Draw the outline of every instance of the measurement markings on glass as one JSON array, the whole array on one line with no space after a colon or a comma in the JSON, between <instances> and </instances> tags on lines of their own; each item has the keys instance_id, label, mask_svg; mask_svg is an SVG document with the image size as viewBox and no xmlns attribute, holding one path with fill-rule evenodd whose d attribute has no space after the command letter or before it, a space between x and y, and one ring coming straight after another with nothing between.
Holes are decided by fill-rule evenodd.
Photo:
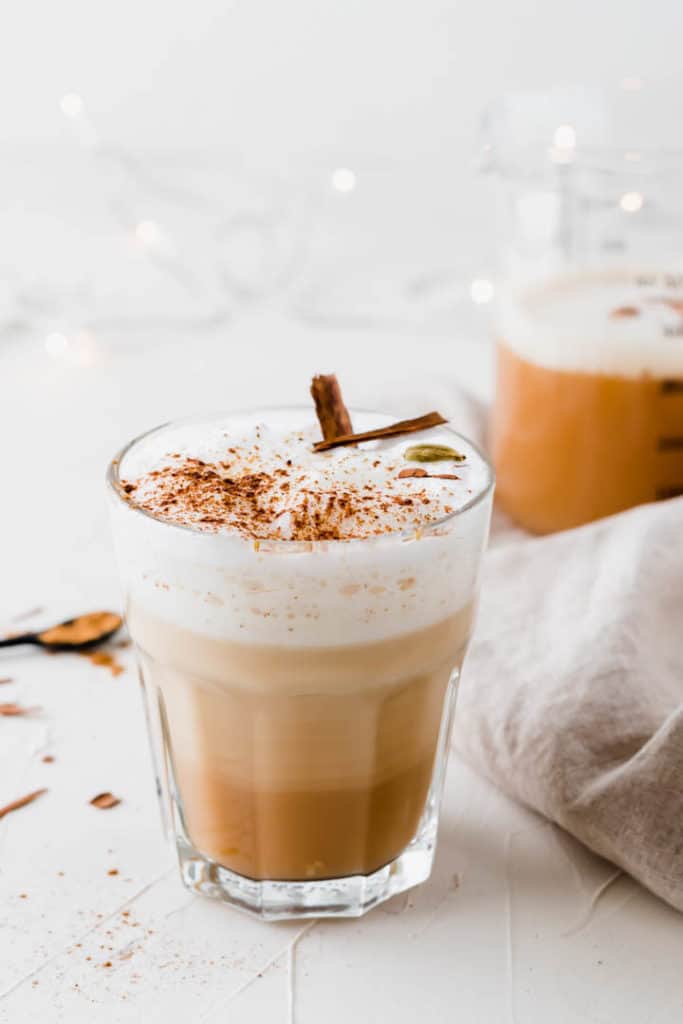
<instances>
[{"instance_id":1,"label":"measurement markings on glass","mask_svg":"<svg viewBox=\"0 0 683 1024\"><path fill-rule=\"evenodd\" d=\"M683 394L683 379L663 379L660 383L660 394L664 395Z\"/></svg>"},{"instance_id":2,"label":"measurement markings on glass","mask_svg":"<svg viewBox=\"0 0 683 1024\"><path fill-rule=\"evenodd\" d=\"M666 500L683 495L683 485L675 485L670 487L659 487L656 491L656 500Z\"/></svg>"}]
</instances>

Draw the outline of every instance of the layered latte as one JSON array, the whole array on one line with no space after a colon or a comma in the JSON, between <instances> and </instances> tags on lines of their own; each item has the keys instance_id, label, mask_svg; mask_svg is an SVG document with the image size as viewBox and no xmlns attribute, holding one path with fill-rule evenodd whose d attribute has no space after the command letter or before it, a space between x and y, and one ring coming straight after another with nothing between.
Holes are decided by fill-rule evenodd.
<instances>
[{"instance_id":1,"label":"layered latte","mask_svg":"<svg viewBox=\"0 0 683 1024\"><path fill-rule=\"evenodd\" d=\"M313 417L300 410L273 410L163 428L133 444L117 467L116 537L126 592L128 625L138 650L152 728L163 759L181 833L201 857L247 879L302 882L371 874L397 858L415 838L428 807L439 753L445 745L453 691L470 633L478 570L490 509L491 472L475 448L445 427L321 452L311 450L320 433ZM370 414L353 414L356 432L389 420ZM409 461L405 452L416 448L438 453L437 461Z\"/></svg>"}]
</instances>

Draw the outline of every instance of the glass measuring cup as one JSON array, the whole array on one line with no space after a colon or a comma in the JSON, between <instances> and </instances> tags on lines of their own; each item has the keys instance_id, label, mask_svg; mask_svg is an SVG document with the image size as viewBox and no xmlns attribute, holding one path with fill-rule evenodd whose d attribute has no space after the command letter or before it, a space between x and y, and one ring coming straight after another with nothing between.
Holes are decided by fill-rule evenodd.
<instances>
[{"instance_id":1,"label":"glass measuring cup","mask_svg":"<svg viewBox=\"0 0 683 1024\"><path fill-rule=\"evenodd\" d=\"M500 503L518 523L540 534L570 527L640 504L683 494L683 189L683 150L656 141L672 122L665 107L633 81L614 96L579 89L513 97L490 108L485 121L487 165L498 175L502 244L502 280L496 321L497 383L492 432Z\"/></svg>"}]
</instances>

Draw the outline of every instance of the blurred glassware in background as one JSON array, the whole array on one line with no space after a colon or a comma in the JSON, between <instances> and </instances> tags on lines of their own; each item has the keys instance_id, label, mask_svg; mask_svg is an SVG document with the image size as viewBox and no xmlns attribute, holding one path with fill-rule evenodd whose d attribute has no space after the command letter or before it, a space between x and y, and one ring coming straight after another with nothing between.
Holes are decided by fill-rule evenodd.
<instances>
[{"instance_id":1,"label":"blurred glassware in background","mask_svg":"<svg viewBox=\"0 0 683 1024\"><path fill-rule=\"evenodd\" d=\"M642 503L683 493L683 190L683 124L680 97L648 91L638 79L627 79L614 95L578 88L509 97L490 108L484 118L484 165L497 179L501 277L496 317L497 394L492 424L500 503L521 524L540 533L566 528Z\"/></svg>"},{"instance_id":2,"label":"blurred glassware in background","mask_svg":"<svg viewBox=\"0 0 683 1024\"><path fill-rule=\"evenodd\" d=\"M329 188L322 190L312 236L309 265L291 303L293 313L317 326L374 328L409 333L417 329L448 338L471 334L482 336L483 321L478 308L492 301L493 287L485 269L490 246L476 203L478 188L473 168L457 166L444 160L438 167L413 155L404 160L362 161L347 182L353 187L340 189L346 169L335 170L329 178Z\"/></svg>"}]
</instances>

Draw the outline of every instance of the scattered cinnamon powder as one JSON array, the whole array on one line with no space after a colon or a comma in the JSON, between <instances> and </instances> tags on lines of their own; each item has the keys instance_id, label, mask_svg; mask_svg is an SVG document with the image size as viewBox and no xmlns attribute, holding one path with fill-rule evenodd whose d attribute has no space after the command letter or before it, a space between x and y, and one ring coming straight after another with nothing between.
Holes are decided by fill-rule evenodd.
<instances>
[{"instance_id":1,"label":"scattered cinnamon powder","mask_svg":"<svg viewBox=\"0 0 683 1024\"><path fill-rule=\"evenodd\" d=\"M42 710L37 706L24 706L11 702L7 702L5 703L0 703L0 716L5 716L7 717L29 715Z\"/></svg>"},{"instance_id":2,"label":"scattered cinnamon powder","mask_svg":"<svg viewBox=\"0 0 683 1024\"><path fill-rule=\"evenodd\" d=\"M27 805L35 800L43 794L47 792L47 788L42 788L32 792L0 808L0 818L1 818L10 813Z\"/></svg>"},{"instance_id":3,"label":"scattered cinnamon powder","mask_svg":"<svg viewBox=\"0 0 683 1024\"><path fill-rule=\"evenodd\" d=\"M130 499L135 505L166 521L208 532L228 529L250 541L257 553L263 541L283 539L304 542L369 537L412 528L444 513L438 501L432 505L434 494L426 489L412 489L408 497L403 487L394 488L391 478L361 481L339 468L337 477L312 479L294 465L267 472L263 469L258 456L245 450L240 461L226 467L223 463L206 464L188 456L144 475L137 483L134 497ZM387 471L395 472L394 480L411 476L418 480L431 476L420 467L406 467L407 472L388 464ZM95 664L110 664L110 654L89 655ZM158 586L163 590L166 584L160 579Z\"/></svg>"},{"instance_id":4,"label":"scattered cinnamon powder","mask_svg":"<svg viewBox=\"0 0 683 1024\"><path fill-rule=\"evenodd\" d=\"M145 478L146 494L135 501L137 506L161 516L166 520L209 531L227 527L251 541L258 552L261 540L282 538L280 516L287 515L286 538L298 541L315 541L375 535L398 528L387 521L386 513L401 505L402 497L386 491L378 484L365 486L371 489L366 493L351 481L343 485L331 480L326 486L310 483L293 467L284 470L284 475L262 471L227 472L220 466L197 465L197 460L188 458L176 464L159 469L153 479ZM286 499L290 486L295 496L288 506Z\"/></svg>"},{"instance_id":5,"label":"scattered cinnamon powder","mask_svg":"<svg viewBox=\"0 0 683 1024\"><path fill-rule=\"evenodd\" d=\"M640 313L639 307L626 305L624 306L618 307L611 311L610 318L614 319L639 317Z\"/></svg>"},{"instance_id":6,"label":"scattered cinnamon powder","mask_svg":"<svg viewBox=\"0 0 683 1024\"><path fill-rule=\"evenodd\" d=\"M226 530L247 539L258 554L264 541L290 540L303 543L367 538L395 532L412 531L444 515L443 495L426 486L413 485L409 491L397 481L407 477L424 478L431 476L423 467L402 467L400 453L355 452L325 456L312 453L309 433L294 430L280 438L264 458L257 426L254 441L226 446L223 453L211 460L168 452L156 466L133 480L120 480L121 499L163 521L209 533ZM338 433L352 428L336 377L329 375L315 377L311 389L325 440L313 446L316 452L366 439L396 436L438 426L447 421L437 412L356 435ZM168 583L162 579L152 581L159 589L168 589ZM97 664L104 663L100 655L91 658ZM387 472L375 471L384 463ZM445 473L442 479L459 479Z\"/></svg>"},{"instance_id":7,"label":"scattered cinnamon powder","mask_svg":"<svg viewBox=\"0 0 683 1024\"><path fill-rule=\"evenodd\" d=\"M109 809L114 807L121 803L120 798L115 797L111 792L104 792L95 796L89 801L91 805L99 809Z\"/></svg>"},{"instance_id":8,"label":"scattered cinnamon powder","mask_svg":"<svg viewBox=\"0 0 683 1024\"><path fill-rule=\"evenodd\" d=\"M94 665L108 668L113 676L116 677L125 671L125 667L119 663L114 655L108 652L102 651L81 651L81 655L89 660Z\"/></svg>"},{"instance_id":9,"label":"scattered cinnamon powder","mask_svg":"<svg viewBox=\"0 0 683 1024\"><path fill-rule=\"evenodd\" d=\"M38 634L41 641L46 644L58 647L76 647L97 642L107 637L121 627L122 621L121 615L106 611L100 611L79 616L42 632Z\"/></svg>"},{"instance_id":10,"label":"scattered cinnamon powder","mask_svg":"<svg viewBox=\"0 0 683 1024\"><path fill-rule=\"evenodd\" d=\"M108 870L107 874L110 876L115 876L119 874L119 873L118 869L113 868Z\"/></svg>"}]
</instances>

